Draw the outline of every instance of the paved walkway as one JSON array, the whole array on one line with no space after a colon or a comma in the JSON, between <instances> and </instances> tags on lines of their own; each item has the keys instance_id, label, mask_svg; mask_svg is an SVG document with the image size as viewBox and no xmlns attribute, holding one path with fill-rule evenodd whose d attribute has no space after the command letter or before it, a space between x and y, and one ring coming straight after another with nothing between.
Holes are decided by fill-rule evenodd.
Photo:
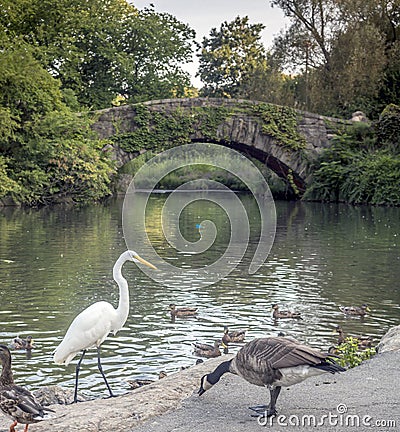
<instances>
[{"instance_id":1,"label":"paved walkway","mask_svg":"<svg viewBox=\"0 0 400 432\"><path fill-rule=\"evenodd\" d=\"M278 414L282 417L277 417L272 426L268 423L263 425L250 416L251 411L246 407L269 402L269 393L267 389L254 386L236 376L229 374L224 375L219 383L200 397L196 394L201 376L213 370L222 360L229 359L229 355L214 359L169 376L152 384L118 397L109 399L98 399L71 405L52 405L56 412L52 420L30 425L29 432L212 432L260 432L270 429L276 432L294 431L335 432L375 431L396 432L400 430L400 351L377 354L369 361L344 373L333 375L327 374L309 379L288 389L283 389L277 403ZM0 412L0 432L7 432L11 422ZM21 432L24 426L18 425L17 430ZM289 426L297 423L304 426Z\"/></svg>"},{"instance_id":2,"label":"paved walkway","mask_svg":"<svg viewBox=\"0 0 400 432\"><path fill-rule=\"evenodd\" d=\"M260 422L250 416L251 411L246 407L269 402L269 392L265 389L250 385L240 378L229 374L225 375L219 383L200 397L195 394L185 400L180 408L150 420L139 426L132 429L133 432L258 432L270 429L274 431L336 431L386 431L391 432L400 431L400 352L388 352L377 356L358 367L341 374L314 377L290 388L282 390L277 403L279 417L275 418L273 424Z\"/></svg>"}]
</instances>

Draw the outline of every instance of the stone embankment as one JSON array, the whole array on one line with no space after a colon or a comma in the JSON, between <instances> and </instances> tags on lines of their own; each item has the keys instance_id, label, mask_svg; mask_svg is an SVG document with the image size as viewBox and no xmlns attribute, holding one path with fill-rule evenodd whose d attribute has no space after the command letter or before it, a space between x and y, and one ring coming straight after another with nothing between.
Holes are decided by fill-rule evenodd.
<instances>
[{"instance_id":1,"label":"stone embankment","mask_svg":"<svg viewBox=\"0 0 400 432\"><path fill-rule=\"evenodd\" d=\"M55 405L51 407L55 410L54 419L30 426L28 431L79 432L206 432L217 428L221 432L253 432L265 430L269 427L275 431L375 431L390 432L400 430L400 376L399 372L400 356L400 326L393 328L383 337L378 346L378 354L358 367L338 375L324 375L312 378L281 392L278 402L279 417L274 420L275 424L262 424L250 415L249 406L268 402L269 397L266 389L253 386L238 377L228 374L217 385L200 397L196 394L201 376L212 370L221 362L221 358L212 359L121 396L110 399L98 399L71 405ZM3 416L0 420L0 432L8 431L10 421ZM230 356L223 356L225 361Z\"/></svg>"}]
</instances>

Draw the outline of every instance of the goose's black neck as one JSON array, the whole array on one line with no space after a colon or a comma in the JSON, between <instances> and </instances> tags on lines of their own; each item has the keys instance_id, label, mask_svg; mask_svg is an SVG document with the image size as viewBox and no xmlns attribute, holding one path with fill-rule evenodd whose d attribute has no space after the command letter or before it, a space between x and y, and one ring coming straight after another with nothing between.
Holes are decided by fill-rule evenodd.
<instances>
[{"instance_id":1,"label":"goose's black neck","mask_svg":"<svg viewBox=\"0 0 400 432\"><path fill-rule=\"evenodd\" d=\"M216 383L220 380L221 376L230 371L231 360L221 363L212 373L208 374L207 379L209 383L214 385Z\"/></svg>"}]
</instances>

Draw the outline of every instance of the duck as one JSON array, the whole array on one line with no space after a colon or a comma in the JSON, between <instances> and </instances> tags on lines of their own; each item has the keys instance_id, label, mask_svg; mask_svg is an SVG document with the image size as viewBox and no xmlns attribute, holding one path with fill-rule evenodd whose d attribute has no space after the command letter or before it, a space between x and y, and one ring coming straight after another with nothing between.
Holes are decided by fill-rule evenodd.
<instances>
[{"instance_id":1,"label":"duck","mask_svg":"<svg viewBox=\"0 0 400 432\"><path fill-rule=\"evenodd\" d=\"M132 390L133 390L137 389L146 385L149 385L155 382L155 380L149 379L136 379L134 380L128 380L127 382Z\"/></svg>"},{"instance_id":2,"label":"duck","mask_svg":"<svg viewBox=\"0 0 400 432\"><path fill-rule=\"evenodd\" d=\"M170 313L172 317L178 317L195 316L197 313L197 309L199 308L191 307L185 307L177 308L175 304L171 304L169 305L170 311Z\"/></svg>"},{"instance_id":3,"label":"duck","mask_svg":"<svg viewBox=\"0 0 400 432\"><path fill-rule=\"evenodd\" d=\"M295 342L299 343L299 341L295 338L292 336L288 335L281 331L279 331L277 335L279 337L284 337Z\"/></svg>"},{"instance_id":4,"label":"duck","mask_svg":"<svg viewBox=\"0 0 400 432\"><path fill-rule=\"evenodd\" d=\"M239 376L251 384L268 387L270 394L270 401L268 405L259 405L249 408L255 412L257 417L267 417L276 415L276 403L282 387L288 387L303 381L309 377L327 373L344 372L346 369L337 364L330 355L284 337L266 337L254 339L243 346L233 358L220 364L213 372L202 376L198 396L202 395L216 384L224 374L229 372Z\"/></svg>"},{"instance_id":5,"label":"duck","mask_svg":"<svg viewBox=\"0 0 400 432\"><path fill-rule=\"evenodd\" d=\"M208 358L212 358L216 357L221 356L221 352L219 348L220 344L221 346L221 341L216 341L215 340L214 345L206 344L204 343L194 342L194 353L199 356ZM223 345L225 348L224 344Z\"/></svg>"},{"instance_id":6,"label":"duck","mask_svg":"<svg viewBox=\"0 0 400 432\"><path fill-rule=\"evenodd\" d=\"M224 334L222 338L222 342L226 345L230 343L239 343L244 341L246 330L239 330L229 331L229 330L228 326L224 326Z\"/></svg>"},{"instance_id":7,"label":"duck","mask_svg":"<svg viewBox=\"0 0 400 432\"><path fill-rule=\"evenodd\" d=\"M0 410L7 416L14 420L9 429L10 432L15 432L15 427L18 423L26 425L24 431L27 432L29 424L36 423L51 418L48 412L54 412L53 410L43 407L35 398L32 393L25 388L15 384L11 367L12 361L11 354L9 348L4 345L0 345L0 362L2 366L2 372L0 378Z\"/></svg>"},{"instance_id":8,"label":"duck","mask_svg":"<svg viewBox=\"0 0 400 432\"><path fill-rule=\"evenodd\" d=\"M26 350L28 351L33 349L34 348L33 339L30 335L25 339L17 337L13 340L9 346L11 349L20 350Z\"/></svg>"},{"instance_id":9,"label":"duck","mask_svg":"<svg viewBox=\"0 0 400 432\"><path fill-rule=\"evenodd\" d=\"M131 380L127 381L127 382L132 390L151 384L155 382L155 380L149 379L134 379L136 380ZM160 371L159 374L159 380L165 378L167 375L168 374L164 371Z\"/></svg>"},{"instance_id":10,"label":"duck","mask_svg":"<svg viewBox=\"0 0 400 432\"><path fill-rule=\"evenodd\" d=\"M369 336L364 336L352 337L354 336L350 337L357 342L359 348L368 348L372 346L372 338ZM337 345L341 346L340 345L346 342L347 338L341 326L340 325L336 326L335 331L339 334L338 338Z\"/></svg>"},{"instance_id":11,"label":"duck","mask_svg":"<svg viewBox=\"0 0 400 432\"><path fill-rule=\"evenodd\" d=\"M285 311L280 311L279 309L279 305L277 304L273 304L272 307L272 317L275 319L283 318L287 318L302 319L301 316L301 314L297 312Z\"/></svg>"},{"instance_id":12,"label":"duck","mask_svg":"<svg viewBox=\"0 0 400 432\"><path fill-rule=\"evenodd\" d=\"M330 346L328 349L328 354L333 355L331 356L338 357L340 354L340 352L336 346Z\"/></svg>"},{"instance_id":13,"label":"duck","mask_svg":"<svg viewBox=\"0 0 400 432\"><path fill-rule=\"evenodd\" d=\"M340 345L344 343L346 339L344 332L341 326L337 325L335 329L335 332L338 333L337 345Z\"/></svg>"},{"instance_id":14,"label":"duck","mask_svg":"<svg viewBox=\"0 0 400 432\"><path fill-rule=\"evenodd\" d=\"M352 316L364 316L369 312L371 311L367 304L362 304L360 307L356 306L340 306L339 308L345 315Z\"/></svg>"}]
</instances>

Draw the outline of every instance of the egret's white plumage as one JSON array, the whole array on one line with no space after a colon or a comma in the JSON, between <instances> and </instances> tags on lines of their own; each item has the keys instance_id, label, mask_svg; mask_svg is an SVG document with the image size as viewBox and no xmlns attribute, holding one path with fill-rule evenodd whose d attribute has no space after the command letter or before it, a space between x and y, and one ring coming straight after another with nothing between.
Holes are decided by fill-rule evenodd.
<instances>
[{"instance_id":1,"label":"egret's white plumage","mask_svg":"<svg viewBox=\"0 0 400 432\"><path fill-rule=\"evenodd\" d=\"M63 364L68 365L75 356L81 351L84 351L77 367L76 384L77 380L79 367L86 349L93 347L98 348L98 360L99 368L109 389L109 387L100 366L100 359L99 348L110 332L115 334L122 328L126 321L129 313L129 293L128 284L122 273L122 266L127 261L144 264L155 269L155 267L140 257L136 252L128 250L121 254L113 268L113 276L119 287L119 303L116 310L110 303L103 301L96 302L81 312L73 321L68 329L64 338L54 353L54 362L58 364Z\"/></svg>"},{"instance_id":2,"label":"egret's white plumage","mask_svg":"<svg viewBox=\"0 0 400 432\"><path fill-rule=\"evenodd\" d=\"M72 322L63 340L57 348L54 354L54 362L58 364L64 364L67 366L76 355L82 350L93 347L99 347L106 338L108 334L112 332L116 334L121 327L113 325L118 317L118 312L109 302L101 301L93 304L80 313ZM129 311L124 311L125 323Z\"/></svg>"}]
</instances>

